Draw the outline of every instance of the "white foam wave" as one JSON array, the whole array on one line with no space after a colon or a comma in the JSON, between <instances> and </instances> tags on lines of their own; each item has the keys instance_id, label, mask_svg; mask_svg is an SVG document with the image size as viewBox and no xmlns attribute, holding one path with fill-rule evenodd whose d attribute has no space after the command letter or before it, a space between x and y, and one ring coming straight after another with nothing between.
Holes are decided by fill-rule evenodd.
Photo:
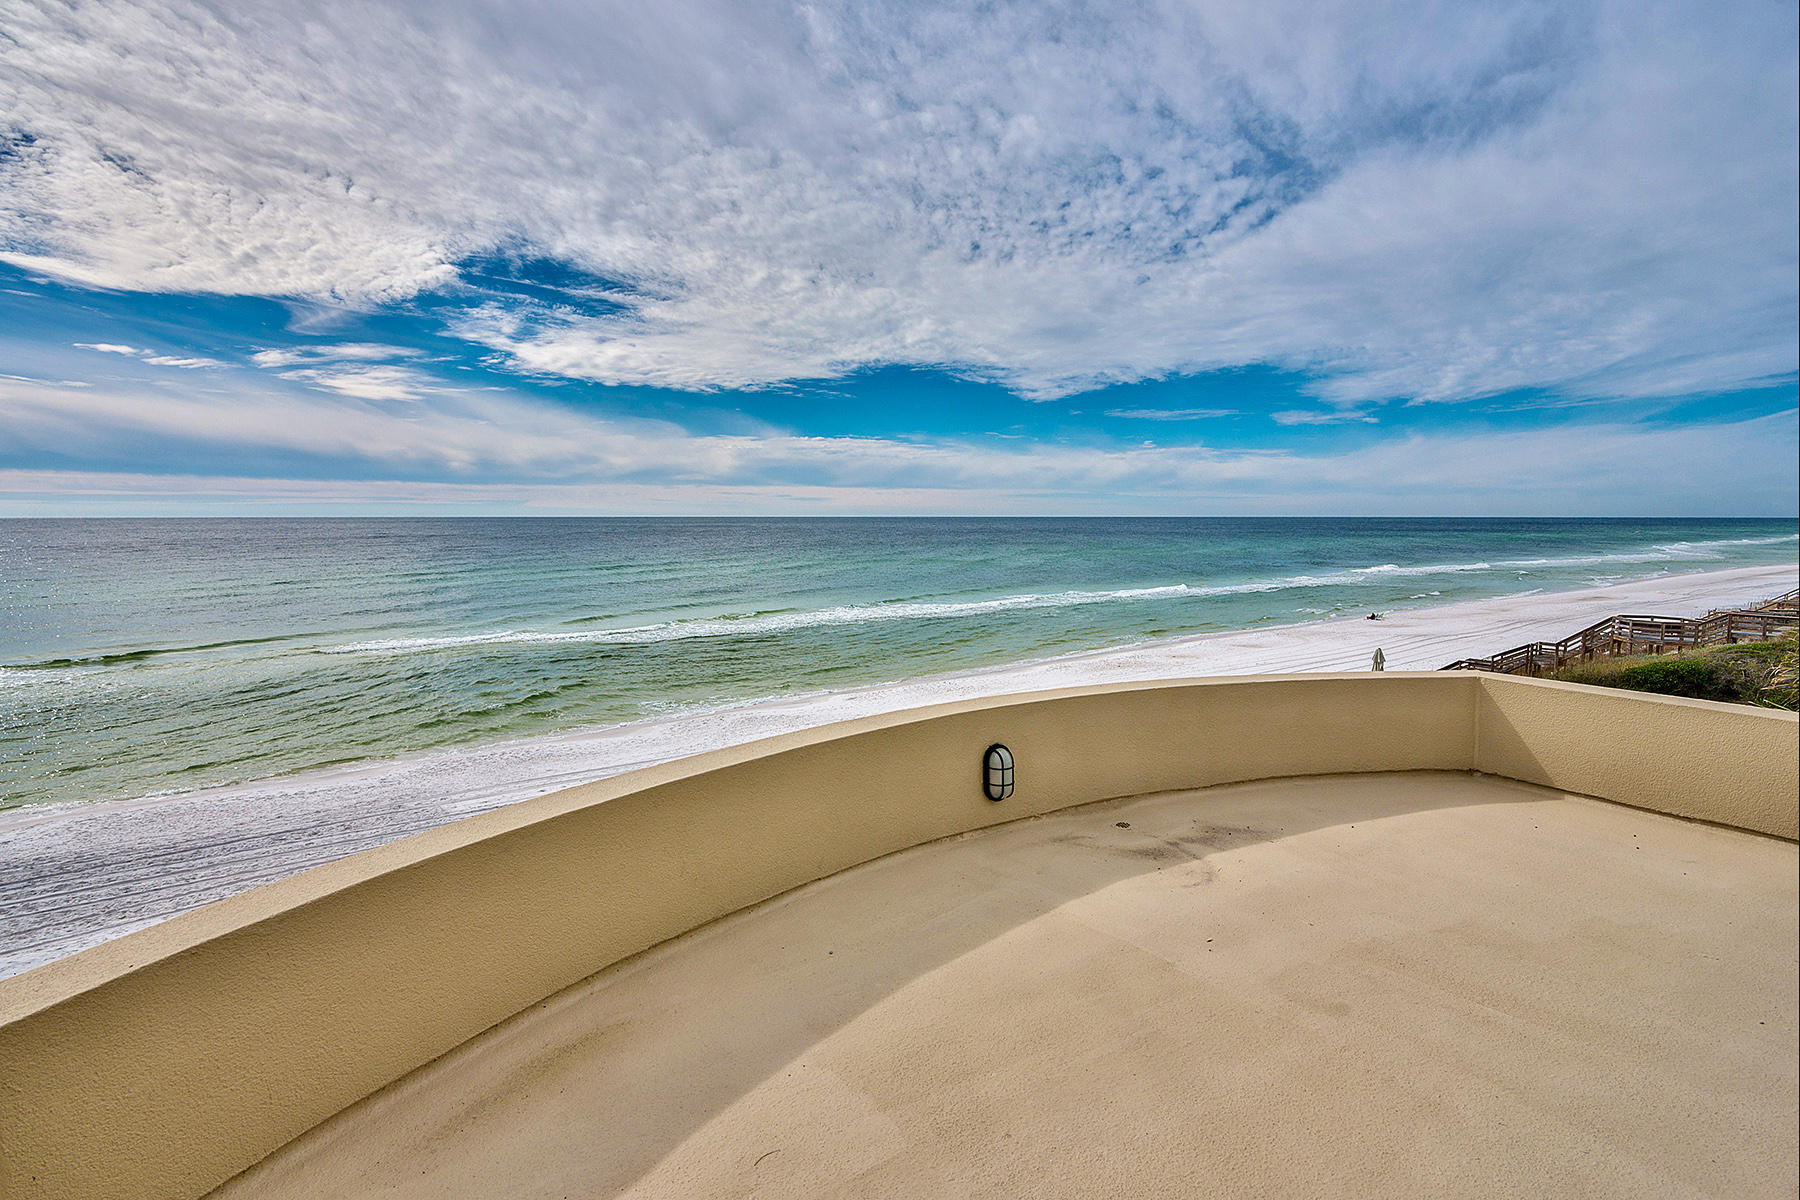
<instances>
[{"instance_id":1,"label":"white foam wave","mask_svg":"<svg viewBox=\"0 0 1800 1200\"><path fill-rule=\"evenodd\" d=\"M1762 538L1722 539L1697 542L1678 542L1669 544L1678 547L1708 547L1742 545L1774 545L1800 541L1800 534L1793 534Z\"/></svg>"},{"instance_id":2,"label":"white foam wave","mask_svg":"<svg viewBox=\"0 0 1800 1200\"><path fill-rule=\"evenodd\" d=\"M574 631L500 631L458 635L386 639L319 648L322 654L395 654L491 645L525 644L641 644L696 638L758 636L826 626L965 617L1024 610L1060 608L1124 601L1251 594L1306 588L1353 585L1390 577L1493 569L1489 563L1404 566L1389 563L1320 575L1303 575L1216 585L1181 584L1129 589L1028 594L964 601L899 601L737 617L698 618L631 627Z\"/></svg>"},{"instance_id":3,"label":"white foam wave","mask_svg":"<svg viewBox=\"0 0 1800 1200\"><path fill-rule=\"evenodd\" d=\"M1034 593L975 600L915 600L845 605L825 609L676 620L633 627L550 631L515 630L376 640L319 648L319 653L389 655L483 646L579 644L637 645L691 639L771 635L811 628L966 617L1015 611L1063 608L1126 601L1239 595L1376 583L1390 579L1493 571L1526 574L1529 568L1588 566L1619 562L1660 562L1706 555L1694 551L1722 545L1776 544L1800 540L1799 536L1669 544L1631 553L1402 566L1392 562L1313 575L1298 575L1215 585L1180 584L1101 591ZM1442 594L1430 591L1414 599Z\"/></svg>"},{"instance_id":4,"label":"white foam wave","mask_svg":"<svg viewBox=\"0 0 1800 1200\"><path fill-rule=\"evenodd\" d=\"M633 627L576 631L509 631L450 636L392 639L321 648L321 653L399 653L484 645L580 643L639 644L694 638L756 636L824 626L955 617L1016 610L1063 607L1119 600L1144 599L1202 594L1210 590L1175 585L1160 587L1098 592L1070 592L1002 597L987 600L956 602L912 601L840 606L827 609L737 617L698 618Z\"/></svg>"},{"instance_id":5,"label":"white foam wave","mask_svg":"<svg viewBox=\"0 0 1800 1200\"><path fill-rule=\"evenodd\" d=\"M1497 565L1503 568L1592 566L1613 563L1648 563L1678 561L1688 559L1715 559L1719 548L1731 546L1776 545L1800 541L1800 534L1765 538L1723 539L1693 542L1681 541L1654 545L1644 550L1600 554L1508 560L1502 560Z\"/></svg>"}]
</instances>

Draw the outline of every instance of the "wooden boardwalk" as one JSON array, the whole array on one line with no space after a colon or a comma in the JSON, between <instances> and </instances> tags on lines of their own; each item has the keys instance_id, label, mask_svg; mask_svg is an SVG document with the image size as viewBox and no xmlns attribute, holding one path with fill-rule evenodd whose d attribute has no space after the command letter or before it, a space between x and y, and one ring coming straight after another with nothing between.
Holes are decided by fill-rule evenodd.
<instances>
[{"instance_id":1,"label":"wooden boardwalk","mask_svg":"<svg viewBox=\"0 0 1800 1200\"><path fill-rule=\"evenodd\" d=\"M1538 675L1598 657L1674 653L1710 646L1768 640L1800 626L1800 588L1748 608L1715 610L1699 618L1622 614L1608 617L1556 642L1531 642L1486 658L1464 658L1446 665L1442 670L1475 670L1502 673Z\"/></svg>"}]
</instances>

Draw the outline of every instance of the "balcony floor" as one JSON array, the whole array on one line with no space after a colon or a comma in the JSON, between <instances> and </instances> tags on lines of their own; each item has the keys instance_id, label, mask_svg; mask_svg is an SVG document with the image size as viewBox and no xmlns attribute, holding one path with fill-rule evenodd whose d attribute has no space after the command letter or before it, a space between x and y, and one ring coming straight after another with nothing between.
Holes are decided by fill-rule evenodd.
<instances>
[{"instance_id":1,"label":"balcony floor","mask_svg":"<svg viewBox=\"0 0 1800 1200\"><path fill-rule=\"evenodd\" d=\"M1094 805L921 847L844 873L720 921L611 969L494 1029L314 1130L219 1190L224 1197L966 1196L1445 1195L1793 1196L1797 1177L1797 853L1794 845L1489 778L1419 773L1282 780Z\"/></svg>"}]
</instances>

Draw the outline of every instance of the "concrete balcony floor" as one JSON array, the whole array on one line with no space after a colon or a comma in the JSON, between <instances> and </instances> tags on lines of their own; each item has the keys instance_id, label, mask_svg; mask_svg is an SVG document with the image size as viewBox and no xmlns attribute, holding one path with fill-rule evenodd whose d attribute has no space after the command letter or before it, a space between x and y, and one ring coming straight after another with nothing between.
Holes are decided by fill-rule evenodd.
<instances>
[{"instance_id":1,"label":"concrete balcony floor","mask_svg":"<svg viewBox=\"0 0 1800 1200\"><path fill-rule=\"evenodd\" d=\"M1482 776L1403 774L1281 780L1097 804L939 842L873 862L721 920L612 968L499 1026L327 1122L220 1189L220 1197L1517 1195L1793 1196L1797 1177L1797 857L1795 845Z\"/></svg>"}]
</instances>

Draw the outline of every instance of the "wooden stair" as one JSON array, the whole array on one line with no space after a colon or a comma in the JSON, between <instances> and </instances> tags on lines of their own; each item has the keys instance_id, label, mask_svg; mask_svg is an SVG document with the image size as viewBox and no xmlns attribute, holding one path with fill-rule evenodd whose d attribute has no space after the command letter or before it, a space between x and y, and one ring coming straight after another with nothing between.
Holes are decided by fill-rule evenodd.
<instances>
[{"instance_id":1,"label":"wooden stair","mask_svg":"<svg viewBox=\"0 0 1800 1200\"><path fill-rule=\"evenodd\" d=\"M1464 658L1446 665L1442 670L1474 670L1501 673L1538 675L1598 657L1674 653L1710 646L1768 640L1800 626L1800 588L1747 608L1719 609L1697 618L1625 614L1613 615L1555 642L1531 642L1485 658Z\"/></svg>"}]
</instances>

